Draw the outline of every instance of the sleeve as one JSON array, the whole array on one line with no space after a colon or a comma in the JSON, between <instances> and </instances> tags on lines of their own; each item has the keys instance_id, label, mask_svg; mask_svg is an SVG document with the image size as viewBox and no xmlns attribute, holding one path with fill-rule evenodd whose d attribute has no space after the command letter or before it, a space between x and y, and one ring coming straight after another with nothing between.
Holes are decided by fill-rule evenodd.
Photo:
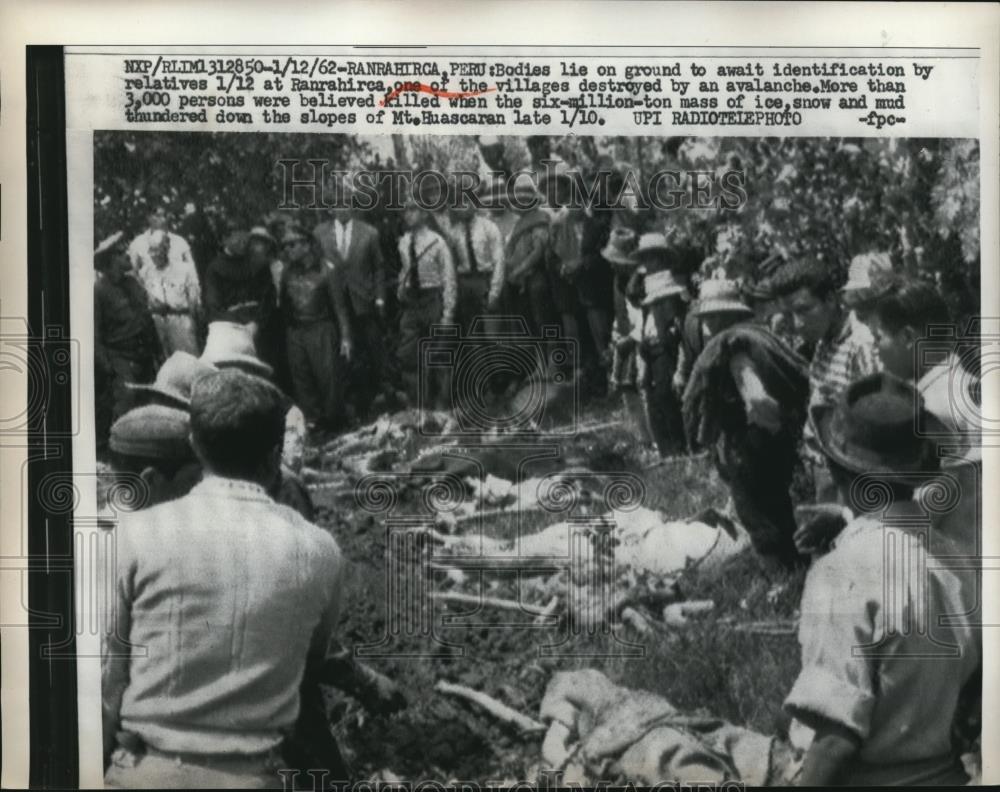
<instances>
[{"instance_id":1,"label":"sleeve","mask_svg":"<svg viewBox=\"0 0 1000 792\"><path fill-rule=\"evenodd\" d=\"M196 316L201 314L202 303L201 296L201 289L197 272L193 261L188 253L187 261L187 269L185 279L185 289L188 301L189 308Z\"/></svg>"},{"instance_id":2,"label":"sleeve","mask_svg":"<svg viewBox=\"0 0 1000 792\"><path fill-rule=\"evenodd\" d=\"M379 237L379 231L373 227L369 233L368 254L371 266L374 283L375 299L384 302L386 298L386 283L388 275L386 268Z\"/></svg>"},{"instance_id":3,"label":"sleeve","mask_svg":"<svg viewBox=\"0 0 1000 792\"><path fill-rule=\"evenodd\" d=\"M106 582L108 602L113 603L111 612L106 615L101 668L102 672L102 711L104 750L106 755L113 749L118 728L122 698L128 685L131 650L130 636L131 630L131 609L134 593L135 564L128 538L128 533L120 523L114 532L114 557L101 566L112 575Z\"/></svg>"},{"instance_id":4,"label":"sleeve","mask_svg":"<svg viewBox=\"0 0 1000 792\"><path fill-rule=\"evenodd\" d=\"M325 592L326 602L322 610L310 644L309 655L313 663L320 665L325 661L340 617L340 610L343 597L343 588L344 564L342 555L334 539L324 532L322 539L323 549L320 553L316 569L316 576L328 585Z\"/></svg>"},{"instance_id":5,"label":"sleeve","mask_svg":"<svg viewBox=\"0 0 1000 792\"><path fill-rule=\"evenodd\" d=\"M441 244L438 252L439 262L441 269L443 301L442 323L448 323L453 322L457 297L457 277L454 260L448 244Z\"/></svg>"},{"instance_id":6,"label":"sleeve","mask_svg":"<svg viewBox=\"0 0 1000 792\"><path fill-rule=\"evenodd\" d=\"M850 382L880 372L881 366L876 345L873 338L862 338L855 341L850 359Z\"/></svg>"},{"instance_id":7,"label":"sleeve","mask_svg":"<svg viewBox=\"0 0 1000 792\"><path fill-rule=\"evenodd\" d=\"M341 341L351 341L351 330L348 311L348 303L344 281L338 267L332 265L328 262L324 262L328 268L327 283L331 301L335 311L339 328Z\"/></svg>"},{"instance_id":8,"label":"sleeve","mask_svg":"<svg viewBox=\"0 0 1000 792\"><path fill-rule=\"evenodd\" d=\"M401 264L398 279L398 285L401 286L406 283L409 272L410 264L410 260L408 248L408 239L407 234L403 234L400 238L397 245Z\"/></svg>"},{"instance_id":9,"label":"sleeve","mask_svg":"<svg viewBox=\"0 0 1000 792\"><path fill-rule=\"evenodd\" d=\"M849 730L863 740L869 736L877 691L877 659L857 652L857 647L873 645L881 595L871 596L868 589L874 586L881 588L881 575L868 573L867 564L855 554L844 558L837 549L816 563L808 574L802 599L799 632L802 669L784 703L785 709L796 719L813 728L819 719L831 721Z\"/></svg>"}]
</instances>

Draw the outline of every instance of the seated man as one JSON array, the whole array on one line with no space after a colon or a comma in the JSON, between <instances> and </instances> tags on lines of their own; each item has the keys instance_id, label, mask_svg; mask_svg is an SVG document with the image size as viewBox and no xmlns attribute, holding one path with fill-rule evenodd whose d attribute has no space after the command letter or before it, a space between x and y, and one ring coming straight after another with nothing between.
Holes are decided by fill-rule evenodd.
<instances>
[{"instance_id":1,"label":"seated man","mask_svg":"<svg viewBox=\"0 0 1000 792\"><path fill-rule=\"evenodd\" d=\"M853 383L836 407L818 407L813 416L818 442L843 502L852 506L856 515L836 540L830 552L815 559L807 575L801 603L799 635L803 667L784 705L800 723L815 731L798 780L805 785L954 785L968 782L952 734L965 686L974 679L982 651L980 632L972 625L975 597L971 576L947 568L927 552L930 515L912 499L915 487L933 476L939 465L933 443L914 431L915 409L926 427L932 419L920 413L923 401L911 385L889 375L874 375Z\"/></svg>"},{"instance_id":2,"label":"seated man","mask_svg":"<svg viewBox=\"0 0 1000 792\"><path fill-rule=\"evenodd\" d=\"M321 668L337 615L343 561L335 539L288 508L275 503L265 492L278 475L284 427L284 401L279 391L262 379L235 371L223 371L200 378L193 386L190 411L191 443L203 469L203 480L183 497L123 516L117 529L116 597L103 690L105 750L114 754L104 781L111 787L198 788L281 788L276 769L285 766L281 746L300 712L300 687L309 662Z\"/></svg>"}]
</instances>

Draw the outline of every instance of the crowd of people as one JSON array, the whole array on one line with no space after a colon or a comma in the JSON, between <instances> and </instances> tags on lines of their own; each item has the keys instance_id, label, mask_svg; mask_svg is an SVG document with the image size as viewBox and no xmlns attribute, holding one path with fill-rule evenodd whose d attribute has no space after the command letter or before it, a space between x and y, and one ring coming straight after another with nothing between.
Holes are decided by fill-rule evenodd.
<instances>
[{"instance_id":1,"label":"crowd of people","mask_svg":"<svg viewBox=\"0 0 1000 792\"><path fill-rule=\"evenodd\" d=\"M752 283L705 268L702 254L676 240L667 221L628 205L609 210L570 206L560 185L517 183L515 199L431 210L424 195L401 210L405 231L393 239L345 205L314 224L281 212L227 236L215 258L200 269L161 208L149 215L149 228L129 243L119 232L96 248L95 327L99 447L107 449L115 470L142 478L148 504L120 524L117 647L105 687L108 781L125 787L152 778L169 787L204 781L264 785L315 712L317 681L364 680L369 699L398 702L398 692L330 641L338 594L339 550L327 532L313 526L310 498L299 477L303 445L385 410L409 404L456 409L446 375L421 369L418 346L436 325L456 324L468 336L480 317L517 316L537 335L553 323L581 352L572 371L586 394L618 397L638 444L663 457L707 449L757 552L777 566L809 565L800 626L803 667L785 706L815 733L799 779L805 783L941 783L963 779L954 732L982 659L974 623L979 577L972 571L927 563L924 579L901 578L903 596L889 601L881 558L889 530L943 558L979 556L980 429L977 416L978 357L961 354L952 336L936 336L933 356L922 354L929 325L949 325L948 310L935 286L898 272L885 252L861 252L848 263L846 284L829 262L761 257ZM959 484L954 508L934 511L929 538L907 528L942 476ZM930 633L882 629L900 607L926 616ZM960 648L927 662L927 634L934 645ZM163 650L138 659L128 648L137 641ZM879 500L864 488L870 478L889 494Z\"/></svg>"}]
</instances>

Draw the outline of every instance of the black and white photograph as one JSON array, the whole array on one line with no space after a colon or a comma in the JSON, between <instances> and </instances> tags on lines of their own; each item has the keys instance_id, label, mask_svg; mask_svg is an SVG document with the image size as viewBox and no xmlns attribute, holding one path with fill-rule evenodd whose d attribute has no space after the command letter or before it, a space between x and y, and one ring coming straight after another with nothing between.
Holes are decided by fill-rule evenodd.
<instances>
[{"instance_id":1,"label":"black and white photograph","mask_svg":"<svg viewBox=\"0 0 1000 792\"><path fill-rule=\"evenodd\" d=\"M93 373L98 502L113 549L100 663L105 786L121 788L332 788L358 782L450 785L740 783L750 786L968 784L982 770L982 391L982 342L979 142L976 138L677 136L651 135L322 134L110 130L93 132Z\"/></svg>"}]
</instances>

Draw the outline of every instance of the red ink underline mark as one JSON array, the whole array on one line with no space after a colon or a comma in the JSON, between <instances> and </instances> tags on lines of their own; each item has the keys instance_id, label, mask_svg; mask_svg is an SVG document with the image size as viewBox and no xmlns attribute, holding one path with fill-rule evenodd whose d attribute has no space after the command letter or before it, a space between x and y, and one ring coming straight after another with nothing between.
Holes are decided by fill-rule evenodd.
<instances>
[{"instance_id":1,"label":"red ink underline mark","mask_svg":"<svg viewBox=\"0 0 1000 792\"><path fill-rule=\"evenodd\" d=\"M409 82L403 84L389 93L379 102L379 106L383 107L404 92L421 92L430 94L437 97L449 99L459 99L473 97L483 94L497 91L496 87L478 91L445 91L440 89L436 89L427 84L416 82L417 83Z\"/></svg>"}]
</instances>

